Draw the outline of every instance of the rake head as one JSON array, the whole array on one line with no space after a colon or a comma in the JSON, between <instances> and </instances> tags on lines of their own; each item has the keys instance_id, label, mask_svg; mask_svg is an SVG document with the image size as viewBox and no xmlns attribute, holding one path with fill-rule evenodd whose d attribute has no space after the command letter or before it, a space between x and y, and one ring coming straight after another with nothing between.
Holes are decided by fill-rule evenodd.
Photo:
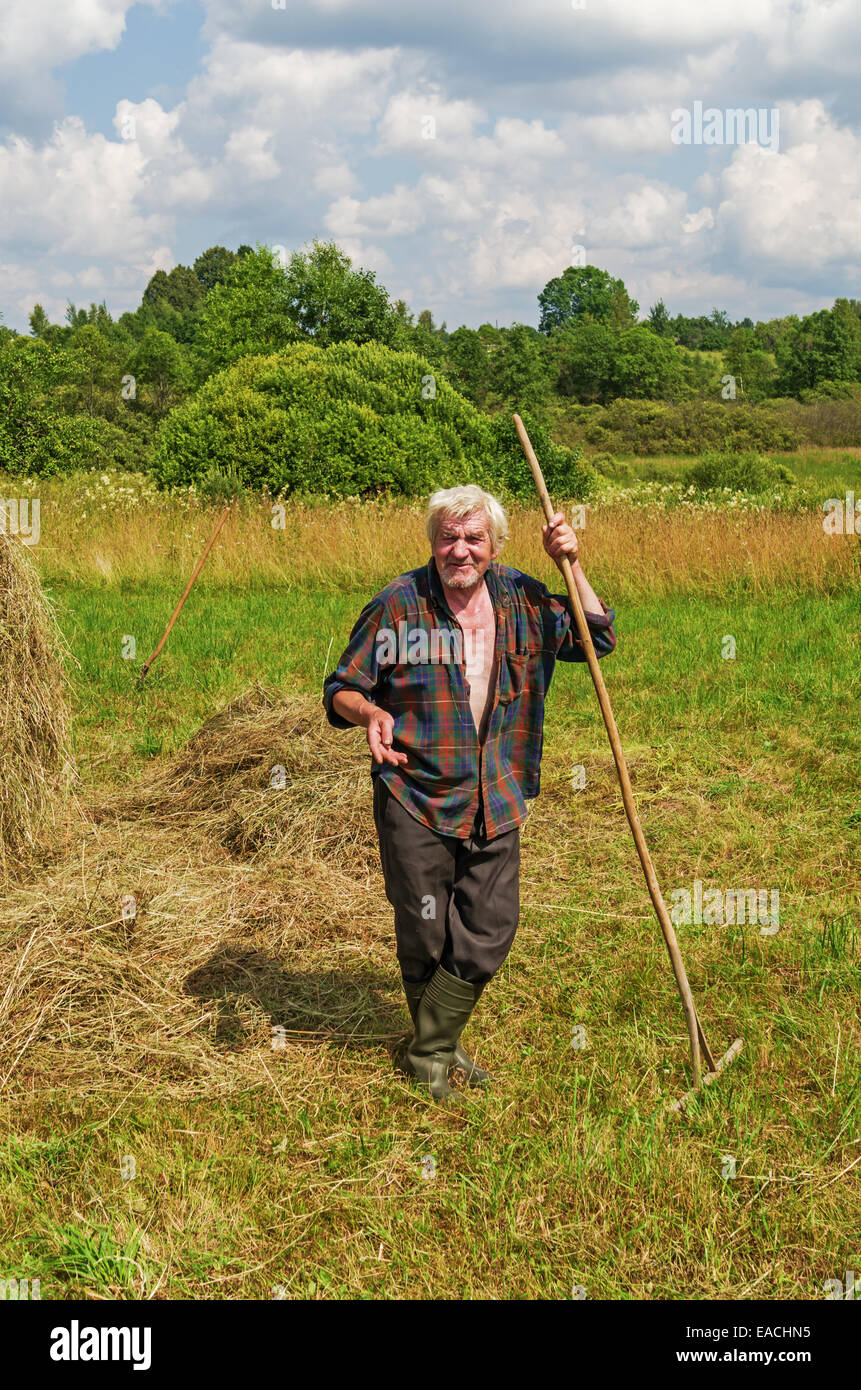
<instances>
[{"instance_id":1,"label":"rake head","mask_svg":"<svg viewBox=\"0 0 861 1390\"><path fill-rule=\"evenodd\" d=\"M739 1054L743 1046L743 1039L739 1037L732 1043L730 1047L715 1065L715 1069L706 1073L700 1085L693 1088L680 1098L670 1103L668 1109L674 1112L679 1112L683 1110L692 1097L698 1094L701 1089L716 1080L724 1069L732 1063Z\"/></svg>"}]
</instances>

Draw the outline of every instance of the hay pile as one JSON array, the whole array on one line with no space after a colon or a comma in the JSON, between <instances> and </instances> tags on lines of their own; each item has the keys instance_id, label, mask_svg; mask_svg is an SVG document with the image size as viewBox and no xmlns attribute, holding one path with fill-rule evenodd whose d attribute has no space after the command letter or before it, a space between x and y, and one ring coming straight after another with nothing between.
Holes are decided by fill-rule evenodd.
<instances>
[{"instance_id":1,"label":"hay pile","mask_svg":"<svg viewBox=\"0 0 861 1390\"><path fill-rule=\"evenodd\" d=\"M46 833L61 826L75 773L69 738L69 720L63 664L70 654L31 560L18 538L0 529L0 769L0 879L5 880L12 870L20 868L35 852Z\"/></svg>"},{"instance_id":2,"label":"hay pile","mask_svg":"<svg viewBox=\"0 0 861 1390\"><path fill-rule=\"evenodd\" d=\"M244 861L270 856L308 860L336 858L351 866L371 848L366 824L361 832L355 812L360 799L370 800L369 755L361 733L335 732L326 721L319 700L305 696L285 696L259 682L203 725L176 756L92 809L94 820L140 820L152 828L187 830L196 838L220 845Z\"/></svg>"},{"instance_id":3,"label":"hay pile","mask_svg":"<svg viewBox=\"0 0 861 1390\"><path fill-rule=\"evenodd\" d=\"M280 1027L304 1072L327 1065L319 1040L373 1048L403 1031L406 1021L394 952L391 911L385 899L372 816L368 750L361 730L337 732L327 724L318 697L281 694L257 685L206 723L173 758L146 771L140 780L87 808L87 818L73 825L68 854L0 902L0 1024L6 1044L0 1072L0 1093L60 1086L92 1091L156 1084L177 1095L233 1091L261 1080L273 1057L272 1028ZM134 898L133 916L121 903Z\"/></svg>"}]
</instances>

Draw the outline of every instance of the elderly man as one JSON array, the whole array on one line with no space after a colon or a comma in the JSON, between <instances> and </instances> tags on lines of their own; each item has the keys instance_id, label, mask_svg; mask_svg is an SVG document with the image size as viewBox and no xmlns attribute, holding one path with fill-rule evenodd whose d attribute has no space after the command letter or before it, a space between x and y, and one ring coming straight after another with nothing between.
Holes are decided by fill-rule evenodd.
<instances>
[{"instance_id":1,"label":"elderly man","mask_svg":"<svg viewBox=\"0 0 861 1390\"><path fill-rule=\"evenodd\" d=\"M472 484L439 491L430 498L426 527L433 554L427 564L397 578L364 606L336 669L325 679L323 700L329 722L336 728L364 725L373 763L374 813L387 896L394 908L397 954L414 1030L398 1066L439 1101L453 1098L448 1077L457 1068L471 1086L485 1085L491 1078L460 1048L460 1036L484 988L509 954L519 919L519 828L527 816L527 800L538 796L545 696L557 661L585 661L567 597L551 594L542 582L496 561L507 535L506 513L495 498ZM598 656L615 650L614 613L595 595L579 563L577 536L559 512L543 530L544 550L558 565L568 555Z\"/></svg>"}]
</instances>

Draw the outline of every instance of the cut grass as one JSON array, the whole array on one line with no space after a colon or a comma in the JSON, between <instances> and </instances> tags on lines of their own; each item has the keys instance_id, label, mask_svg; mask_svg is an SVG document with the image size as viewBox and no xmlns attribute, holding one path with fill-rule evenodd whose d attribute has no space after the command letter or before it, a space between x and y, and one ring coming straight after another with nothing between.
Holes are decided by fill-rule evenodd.
<instances>
[{"instance_id":1,"label":"cut grass","mask_svg":"<svg viewBox=\"0 0 861 1390\"><path fill-rule=\"evenodd\" d=\"M780 889L780 932L763 937L755 925L680 925L680 941L704 1027L716 1053L741 1033L746 1047L732 1068L680 1118L665 1107L690 1084L684 1018L621 807L608 745L585 667L559 667L548 703L542 790L523 831L522 921L510 958L484 994L465 1039L498 1082L454 1114L436 1109L393 1073L387 1047L407 1025L375 844L363 736L332 731L321 718L320 688L375 577L403 569L406 539L382 534L373 508L360 534L378 541L357 589L313 581L268 588L234 549L237 575L196 591L140 697L119 638L138 631L138 665L175 601L176 585L56 585L76 657L74 721L89 820L72 819L39 872L9 884L0 912L4 979L15 979L0 1015L6 1041L0 1084L0 1275L42 1279L42 1297L300 1298L569 1298L577 1284L592 1298L815 1298L861 1259L861 1057L858 1015L857 784L861 757L858 595L849 572L827 593L808 568L801 586L697 592L697 570L666 600L667 554L633 545L649 581L622 601L623 553L598 588L618 609L619 651L603 665L661 886ZM347 521L319 509L304 542L321 554ZM189 737L253 681L262 685L237 711ZM511 559L550 578L533 545ZM273 764L290 771L283 793L268 786ZM123 894L137 898L135 921L122 920ZM586 767L586 787L572 790L572 765ZM724 635L736 637L736 660L721 658ZM571 1047L579 1024L587 1046Z\"/></svg>"}]
</instances>

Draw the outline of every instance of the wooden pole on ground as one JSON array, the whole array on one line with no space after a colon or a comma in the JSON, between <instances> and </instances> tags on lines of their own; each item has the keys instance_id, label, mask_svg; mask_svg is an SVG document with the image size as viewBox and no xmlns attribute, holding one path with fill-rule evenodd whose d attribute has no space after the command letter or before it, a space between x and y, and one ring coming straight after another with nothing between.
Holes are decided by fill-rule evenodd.
<instances>
[{"instance_id":1,"label":"wooden pole on ground","mask_svg":"<svg viewBox=\"0 0 861 1390\"><path fill-rule=\"evenodd\" d=\"M141 669L137 684L141 687L148 671L161 652L189 594L204 564L231 509L229 504L222 513L208 542L198 561L186 587L154 652Z\"/></svg>"}]
</instances>

